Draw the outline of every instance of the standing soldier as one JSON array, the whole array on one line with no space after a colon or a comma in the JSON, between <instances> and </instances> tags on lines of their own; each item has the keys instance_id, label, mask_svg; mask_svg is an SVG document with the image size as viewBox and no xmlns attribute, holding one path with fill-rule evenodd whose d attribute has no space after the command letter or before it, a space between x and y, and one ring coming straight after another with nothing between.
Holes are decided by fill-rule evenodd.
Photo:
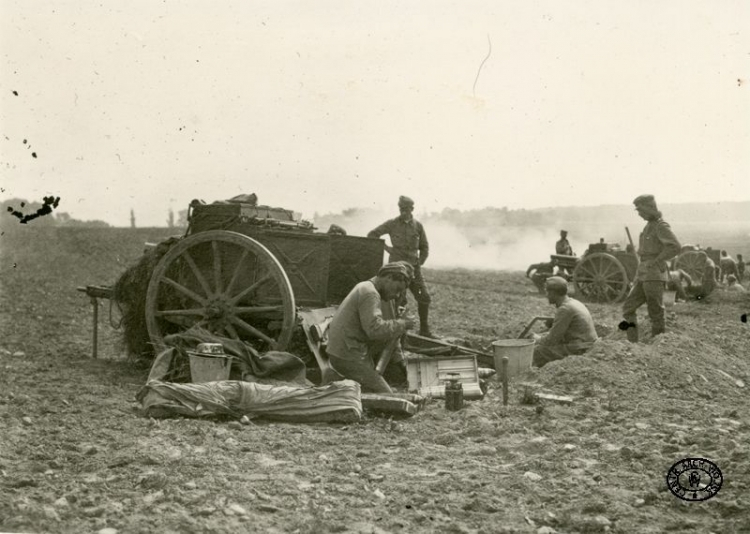
<instances>
[{"instance_id":1,"label":"standing soldier","mask_svg":"<svg viewBox=\"0 0 750 534\"><path fill-rule=\"evenodd\" d=\"M665 311L663 303L663 295L669 271L667 262L680 252L680 244L667 222L662 220L662 214L658 209L653 195L640 195L633 201L638 215L648 222L639 237L638 255L641 259L637 269L635 283L623 304L624 329L626 329L628 341L638 342L637 316L636 311L642 304L646 303L651 324L652 337L665 332Z\"/></svg>"},{"instance_id":2,"label":"standing soldier","mask_svg":"<svg viewBox=\"0 0 750 534\"><path fill-rule=\"evenodd\" d=\"M425 284L421 271L421 267L425 262L429 253L429 244L422 224L413 218L414 201L408 197L400 196L398 202L400 215L385 222L366 235L371 238L377 238L388 233L392 245L384 247L389 254L389 262L405 261L413 267L414 272L409 287L418 305L418 312L420 323L420 336L433 337L429 328L428 317L431 298Z\"/></svg>"},{"instance_id":3,"label":"standing soldier","mask_svg":"<svg viewBox=\"0 0 750 534\"><path fill-rule=\"evenodd\" d=\"M556 254L561 255L573 256L574 254L571 246L567 238L568 232L565 230L560 230L560 240L557 241L555 246Z\"/></svg>"}]
</instances>

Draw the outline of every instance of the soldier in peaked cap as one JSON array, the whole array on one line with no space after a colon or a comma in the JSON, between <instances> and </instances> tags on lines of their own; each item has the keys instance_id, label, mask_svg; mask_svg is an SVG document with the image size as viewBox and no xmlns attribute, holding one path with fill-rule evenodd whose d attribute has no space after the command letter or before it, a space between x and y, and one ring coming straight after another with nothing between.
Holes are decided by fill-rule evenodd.
<instances>
[{"instance_id":1,"label":"soldier in peaked cap","mask_svg":"<svg viewBox=\"0 0 750 534\"><path fill-rule=\"evenodd\" d=\"M341 375L361 383L363 392L388 393L392 391L389 385L376 370L374 358L379 355L384 343L399 337L414 326L414 321L409 318L397 318L394 310L390 309L388 315L391 319L384 319L382 306L394 307L394 300L405 291L411 279L409 270L405 264L393 262L383 266L375 277L356 285L339 306L330 324L327 352L332 368Z\"/></svg>"},{"instance_id":2,"label":"soldier in peaked cap","mask_svg":"<svg viewBox=\"0 0 750 534\"><path fill-rule=\"evenodd\" d=\"M624 321L620 326L626 330L628 341L638 342L637 310L641 305L646 304L651 324L652 337L665 332L665 312L663 302L663 293L669 277L668 261L675 257L680 251L681 246L669 224L662 219L662 214L658 209L653 195L639 195L633 202L638 215L648 222L639 237L638 255L640 260L637 270L635 282L624 302L622 307Z\"/></svg>"},{"instance_id":3,"label":"soldier in peaked cap","mask_svg":"<svg viewBox=\"0 0 750 534\"><path fill-rule=\"evenodd\" d=\"M565 230L560 230L560 240L557 241L555 246L556 254L560 255L564 255L573 256L574 254L571 246L567 238L568 232Z\"/></svg>"},{"instance_id":4,"label":"soldier in peaked cap","mask_svg":"<svg viewBox=\"0 0 750 534\"><path fill-rule=\"evenodd\" d=\"M420 325L420 335L433 337L429 327L429 309L431 298L426 286L420 267L425 263L429 254L429 245L423 225L413 218L414 202L410 197L400 196L398 202L400 216L385 222L366 235L371 238L379 238L386 234L390 236L391 246L384 247L389 254L389 262L404 261L411 265L414 272L409 288L417 302ZM406 305L405 296L401 304Z\"/></svg>"},{"instance_id":5,"label":"soldier in peaked cap","mask_svg":"<svg viewBox=\"0 0 750 534\"><path fill-rule=\"evenodd\" d=\"M552 276L546 280L545 285L546 294L550 304L554 304L557 309L551 328L547 333L541 336L534 334L536 344L533 355L533 365L540 367L552 361L561 359L572 354L582 354L591 348L597 339L597 335L593 321L589 312L585 305L567 295L568 287L567 281L563 278L558 276Z\"/></svg>"}]
</instances>

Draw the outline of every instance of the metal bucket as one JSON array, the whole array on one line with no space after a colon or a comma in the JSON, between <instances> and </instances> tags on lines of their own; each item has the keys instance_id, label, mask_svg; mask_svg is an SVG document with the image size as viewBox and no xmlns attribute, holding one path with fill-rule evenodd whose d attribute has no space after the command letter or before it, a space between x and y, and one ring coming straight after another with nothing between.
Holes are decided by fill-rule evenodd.
<instances>
[{"instance_id":1,"label":"metal bucket","mask_svg":"<svg viewBox=\"0 0 750 534\"><path fill-rule=\"evenodd\" d=\"M492 344L494 352L494 359L498 380L502 380L501 374L503 357L508 357L508 365L507 372L509 378L523 374L531 369L535 344L534 340L528 339L506 339L494 341Z\"/></svg>"},{"instance_id":2,"label":"metal bucket","mask_svg":"<svg viewBox=\"0 0 750 534\"><path fill-rule=\"evenodd\" d=\"M199 383L228 380L230 374L231 364L231 360L228 356L207 355L203 355L195 353L189 353L191 376L192 383Z\"/></svg>"},{"instance_id":3,"label":"metal bucket","mask_svg":"<svg viewBox=\"0 0 750 534\"><path fill-rule=\"evenodd\" d=\"M676 291L665 291L663 294L663 305L667 307L669 307L674 306L676 297Z\"/></svg>"}]
</instances>

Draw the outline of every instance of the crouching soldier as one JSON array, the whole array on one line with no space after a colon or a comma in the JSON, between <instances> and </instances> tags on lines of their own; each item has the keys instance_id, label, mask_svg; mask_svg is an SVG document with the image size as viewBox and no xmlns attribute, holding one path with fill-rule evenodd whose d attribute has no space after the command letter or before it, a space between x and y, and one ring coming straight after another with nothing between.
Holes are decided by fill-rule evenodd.
<instances>
[{"instance_id":1,"label":"crouching soldier","mask_svg":"<svg viewBox=\"0 0 750 534\"><path fill-rule=\"evenodd\" d=\"M363 392L386 393L392 392L390 386L376 370L374 360L380 353L384 342L396 340L416 324L412 318L384 319L381 306L395 306L394 300L405 291L410 281L410 273L406 266L399 262L393 262L383 266L374 278L360 283L355 286L340 305L331 321L327 351L332 368L341 375L361 383ZM395 311L391 309L390 317L396 317Z\"/></svg>"},{"instance_id":2,"label":"crouching soldier","mask_svg":"<svg viewBox=\"0 0 750 534\"><path fill-rule=\"evenodd\" d=\"M551 361L558 360L572 354L582 354L589 350L598 338L593 321L589 312L585 305L567 295L568 287L566 280L561 277L554 276L547 279L545 285L548 301L556 306L557 310L550 330L544 335L533 334L536 342L533 357L533 365L541 367Z\"/></svg>"}]
</instances>

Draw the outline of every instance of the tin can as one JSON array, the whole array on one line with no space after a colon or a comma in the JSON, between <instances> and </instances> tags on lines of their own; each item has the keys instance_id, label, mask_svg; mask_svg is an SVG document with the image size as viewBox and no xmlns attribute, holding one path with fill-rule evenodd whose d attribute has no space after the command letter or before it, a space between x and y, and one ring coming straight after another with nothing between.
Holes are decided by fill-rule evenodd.
<instances>
[{"instance_id":1,"label":"tin can","mask_svg":"<svg viewBox=\"0 0 750 534\"><path fill-rule=\"evenodd\" d=\"M460 380L460 376L456 373L452 373L448 375L448 379L445 386L445 406L448 411L456 411L462 409L463 405L463 388Z\"/></svg>"}]
</instances>

